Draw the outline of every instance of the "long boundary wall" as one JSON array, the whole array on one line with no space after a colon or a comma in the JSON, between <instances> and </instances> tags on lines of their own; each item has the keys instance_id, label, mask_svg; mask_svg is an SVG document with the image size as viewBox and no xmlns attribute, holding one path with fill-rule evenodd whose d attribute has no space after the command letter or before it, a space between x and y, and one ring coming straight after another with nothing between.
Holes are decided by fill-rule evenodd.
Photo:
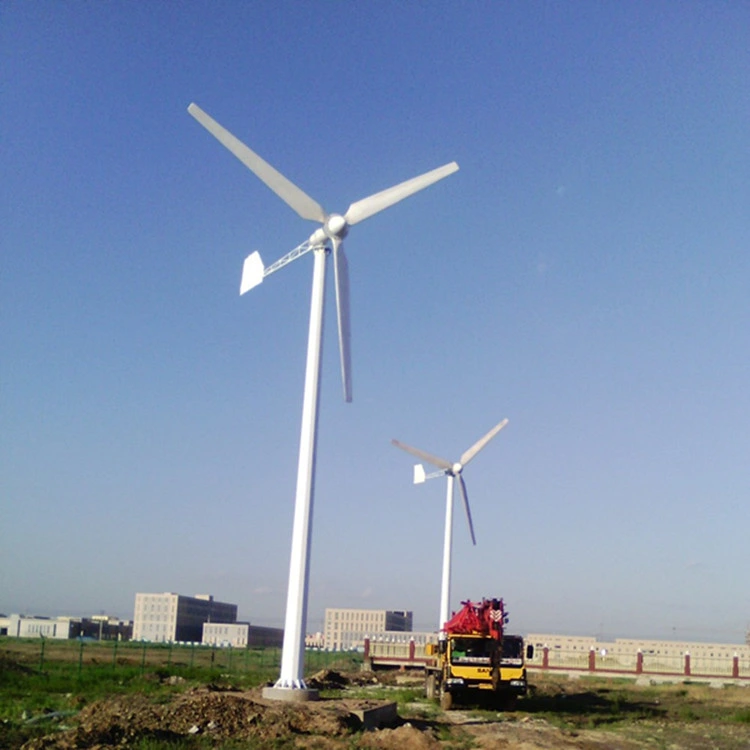
<instances>
[{"instance_id":1,"label":"long boundary wall","mask_svg":"<svg viewBox=\"0 0 750 750\"><path fill-rule=\"evenodd\" d=\"M650 676L675 680L705 679L737 682L750 685L750 646L737 644L710 644L698 642L680 642L621 639L609 642L596 641L597 638L548 634L529 634L525 639L526 645L534 645L534 655L526 661L529 671L556 671L571 674L594 673L613 676ZM434 659L425 655L425 646L414 641L384 643L377 640L366 639L364 644L365 668L398 668L421 669Z\"/></svg>"},{"instance_id":2,"label":"long boundary wall","mask_svg":"<svg viewBox=\"0 0 750 750\"><path fill-rule=\"evenodd\" d=\"M625 639L617 639L613 641L599 641L595 638L583 636L564 636L552 634L528 634L525 643L534 646L534 655L527 663L528 668L620 672L639 674L674 674L690 677L706 676L711 677L750 678L750 646L743 644L726 644L680 641Z\"/></svg>"}]
</instances>

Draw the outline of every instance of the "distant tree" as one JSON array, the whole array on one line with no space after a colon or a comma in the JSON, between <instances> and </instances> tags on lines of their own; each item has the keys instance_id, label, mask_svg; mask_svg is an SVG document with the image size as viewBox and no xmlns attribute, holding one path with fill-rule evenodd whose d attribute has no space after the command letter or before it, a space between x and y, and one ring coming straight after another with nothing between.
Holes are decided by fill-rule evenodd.
<instances>
[{"instance_id":1,"label":"distant tree","mask_svg":"<svg viewBox=\"0 0 750 750\"><path fill-rule=\"evenodd\" d=\"M746 633L745 640L747 645L750 646L750 627Z\"/></svg>"}]
</instances>

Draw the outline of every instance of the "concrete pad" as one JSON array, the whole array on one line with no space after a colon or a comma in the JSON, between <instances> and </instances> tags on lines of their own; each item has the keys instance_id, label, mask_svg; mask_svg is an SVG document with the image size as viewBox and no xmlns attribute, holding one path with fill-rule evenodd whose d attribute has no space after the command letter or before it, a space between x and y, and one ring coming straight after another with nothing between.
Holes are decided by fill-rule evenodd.
<instances>
[{"instance_id":1,"label":"concrete pad","mask_svg":"<svg viewBox=\"0 0 750 750\"><path fill-rule=\"evenodd\" d=\"M302 702L315 701L319 700L319 691L315 689L289 688L268 687L262 688L262 697L269 700L273 700L289 702Z\"/></svg>"},{"instance_id":2,"label":"concrete pad","mask_svg":"<svg viewBox=\"0 0 750 750\"><path fill-rule=\"evenodd\" d=\"M351 714L358 718L362 724L362 728L366 730L373 729L389 724L394 723L398 718L397 707L397 703L393 702L378 706L352 710Z\"/></svg>"}]
</instances>

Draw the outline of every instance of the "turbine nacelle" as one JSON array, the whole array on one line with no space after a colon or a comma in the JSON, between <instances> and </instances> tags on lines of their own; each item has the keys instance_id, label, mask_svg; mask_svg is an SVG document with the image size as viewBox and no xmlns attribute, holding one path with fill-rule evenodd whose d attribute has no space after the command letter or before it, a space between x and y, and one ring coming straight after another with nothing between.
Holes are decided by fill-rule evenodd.
<instances>
[{"instance_id":1,"label":"turbine nacelle","mask_svg":"<svg viewBox=\"0 0 750 750\"><path fill-rule=\"evenodd\" d=\"M313 246L318 246L326 244L329 239L334 244L339 243L348 235L349 227L345 217L339 214L331 214L326 220L323 225L319 228L309 237L308 242Z\"/></svg>"},{"instance_id":2,"label":"turbine nacelle","mask_svg":"<svg viewBox=\"0 0 750 750\"><path fill-rule=\"evenodd\" d=\"M450 475L455 476L460 475L463 469L463 465L459 462L455 462L452 466L446 473L452 474Z\"/></svg>"},{"instance_id":3,"label":"turbine nacelle","mask_svg":"<svg viewBox=\"0 0 750 750\"><path fill-rule=\"evenodd\" d=\"M327 219L324 226L324 230L328 237L332 239L342 239L347 235L349 227L345 218L345 217L339 214L331 214Z\"/></svg>"}]
</instances>

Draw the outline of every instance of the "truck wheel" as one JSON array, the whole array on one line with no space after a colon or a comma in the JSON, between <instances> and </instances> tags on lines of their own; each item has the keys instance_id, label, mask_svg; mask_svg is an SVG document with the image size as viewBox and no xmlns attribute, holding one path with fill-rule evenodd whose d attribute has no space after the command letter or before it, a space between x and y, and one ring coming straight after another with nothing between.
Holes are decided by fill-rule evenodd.
<instances>
[{"instance_id":1,"label":"truck wheel","mask_svg":"<svg viewBox=\"0 0 750 750\"><path fill-rule=\"evenodd\" d=\"M453 694L447 691L443 691L440 697L440 708L446 711L450 710L453 706Z\"/></svg>"},{"instance_id":2,"label":"truck wheel","mask_svg":"<svg viewBox=\"0 0 750 750\"><path fill-rule=\"evenodd\" d=\"M426 697L431 700L437 697L437 683L436 676L433 672L427 675L425 683L425 689Z\"/></svg>"}]
</instances>

